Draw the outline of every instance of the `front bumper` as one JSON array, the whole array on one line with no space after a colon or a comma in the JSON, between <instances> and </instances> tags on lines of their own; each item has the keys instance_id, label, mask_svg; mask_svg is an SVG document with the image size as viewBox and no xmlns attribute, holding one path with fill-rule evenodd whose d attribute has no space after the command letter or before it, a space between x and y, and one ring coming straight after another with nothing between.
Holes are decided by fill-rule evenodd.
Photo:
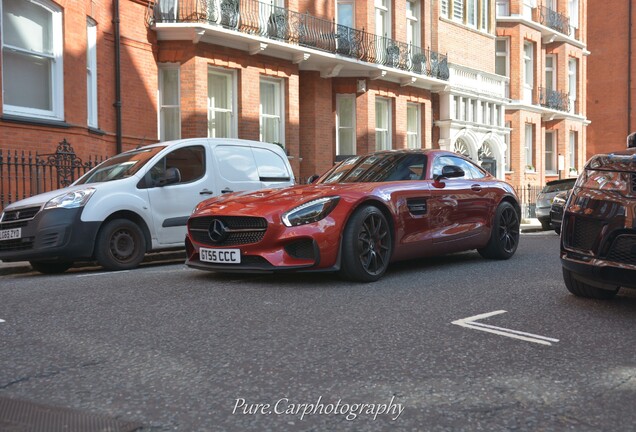
<instances>
[{"instance_id":1,"label":"front bumper","mask_svg":"<svg viewBox=\"0 0 636 432\"><path fill-rule=\"evenodd\" d=\"M99 222L83 222L80 217L84 208L74 209L51 209L39 211L32 219L12 221L0 224L0 230L20 228L21 232L20 238L0 241L0 260L7 262L20 261L53 261L57 260L72 261L88 260L92 258L95 241L100 224Z\"/></svg>"},{"instance_id":2,"label":"front bumper","mask_svg":"<svg viewBox=\"0 0 636 432\"><path fill-rule=\"evenodd\" d=\"M623 264L619 264L604 260L598 259L590 259L584 256L569 252L566 252L561 255L562 266L576 275L578 279L591 285L601 287L622 287L636 289L636 266L631 266Z\"/></svg>"}]
</instances>

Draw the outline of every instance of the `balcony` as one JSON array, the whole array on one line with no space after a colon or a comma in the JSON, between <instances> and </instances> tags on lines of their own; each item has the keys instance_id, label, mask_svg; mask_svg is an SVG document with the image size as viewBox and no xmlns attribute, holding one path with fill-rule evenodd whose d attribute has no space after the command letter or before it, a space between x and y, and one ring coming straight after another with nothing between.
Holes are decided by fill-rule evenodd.
<instances>
[{"instance_id":1,"label":"balcony","mask_svg":"<svg viewBox=\"0 0 636 432\"><path fill-rule=\"evenodd\" d=\"M150 2L146 18L150 27L158 31L158 39L184 39L191 38L196 42L205 41L205 36L214 43L246 49L252 54L256 54L268 47L266 41L272 41L275 48L271 55L292 60L298 64L311 56L321 58L322 65L336 57L369 64L373 67L361 68L348 64L352 76L384 77L387 73L385 68L394 69L438 80L448 81L449 67L446 55L364 31L336 24L331 21L253 0L160 0ZM393 79L410 86L417 79L396 75ZM325 76L335 76L345 65L336 63ZM384 71L378 75L378 66ZM245 36L237 38L237 33ZM321 66L316 62L315 67Z\"/></svg>"},{"instance_id":2,"label":"balcony","mask_svg":"<svg viewBox=\"0 0 636 432\"><path fill-rule=\"evenodd\" d=\"M567 93L549 89L543 87L539 87L539 103L542 107L554 110L566 112L570 112L569 103L569 94Z\"/></svg>"},{"instance_id":3,"label":"balcony","mask_svg":"<svg viewBox=\"0 0 636 432\"><path fill-rule=\"evenodd\" d=\"M570 22L569 18L555 11L544 6L539 7L539 22L543 25L558 32L569 36L571 32Z\"/></svg>"}]
</instances>

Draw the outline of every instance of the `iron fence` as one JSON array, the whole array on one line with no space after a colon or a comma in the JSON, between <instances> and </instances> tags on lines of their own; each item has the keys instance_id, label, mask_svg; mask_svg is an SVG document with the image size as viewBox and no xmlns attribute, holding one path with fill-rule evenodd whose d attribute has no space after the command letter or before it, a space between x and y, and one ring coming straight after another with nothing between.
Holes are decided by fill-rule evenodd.
<instances>
[{"instance_id":1,"label":"iron fence","mask_svg":"<svg viewBox=\"0 0 636 432\"><path fill-rule=\"evenodd\" d=\"M536 218L536 206L537 196L543 188L542 186L529 184L527 185L519 185L514 187L519 199L521 205L522 215L521 214L522 219L531 218Z\"/></svg>"},{"instance_id":2,"label":"iron fence","mask_svg":"<svg viewBox=\"0 0 636 432\"><path fill-rule=\"evenodd\" d=\"M78 157L70 144L64 139L58 145L55 152L50 154L43 154L12 150L6 150L0 149L0 210L13 202L41 193L68 186L86 172L107 158L107 156L99 157L89 157L87 162Z\"/></svg>"},{"instance_id":3,"label":"iron fence","mask_svg":"<svg viewBox=\"0 0 636 432\"><path fill-rule=\"evenodd\" d=\"M332 21L313 16L308 13L302 13L255 0L150 0L146 19L149 25L164 23L200 23L218 26L226 29L332 53L370 63L378 64L444 80L449 80L449 70L447 56L434 51L391 39L383 35L379 35L338 24Z\"/></svg>"}]
</instances>

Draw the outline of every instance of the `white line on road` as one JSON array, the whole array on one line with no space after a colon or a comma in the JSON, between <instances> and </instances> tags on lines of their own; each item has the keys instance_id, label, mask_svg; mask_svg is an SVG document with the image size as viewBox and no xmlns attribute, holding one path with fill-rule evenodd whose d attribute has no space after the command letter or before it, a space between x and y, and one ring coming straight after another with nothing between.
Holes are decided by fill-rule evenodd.
<instances>
[{"instance_id":1,"label":"white line on road","mask_svg":"<svg viewBox=\"0 0 636 432\"><path fill-rule=\"evenodd\" d=\"M0 319L0 323L6 322L4 320Z\"/></svg>"},{"instance_id":2,"label":"white line on road","mask_svg":"<svg viewBox=\"0 0 636 432\"><path fill-rule=\"evenodd\" d=\"M85 277L99 276L104 275L110 275L129 272L129 270L124 270L122 271L105 272L95 273L83 274L75 276L78 278Z\"/></svg>"},{"instance_id":3,"label":"white line on road","mask_svg":"<svg viewBox=\"0 0 636 432\"><path fill-rule=\"evenodd\" d=\"M476 322L478 320L505 313L507 312L503 310L499 310L470 317L454 321L451 323L453 324L468 328L487 332L520 340L551 346L553 342L558 342L560 340L539 335L495 326Z\"/></svg>"}]
</instances>

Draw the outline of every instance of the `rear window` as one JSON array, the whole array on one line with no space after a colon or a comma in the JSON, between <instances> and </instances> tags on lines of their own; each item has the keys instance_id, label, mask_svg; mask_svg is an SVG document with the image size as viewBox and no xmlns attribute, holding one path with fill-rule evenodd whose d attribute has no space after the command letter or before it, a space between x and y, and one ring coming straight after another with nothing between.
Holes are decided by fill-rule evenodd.
<instances>
[{"instance_id":1,"label":"rear window","mask_svg":"<svg viewBox=\"0 0 636 432\"><path fill-rule=\"evenodd\" d=\"M551 184L548 184L543 188L542 193L547 193L563 191L567 190L572 189L576 180L577 179L573 179L570 181L568 181Z\"/></svg>"}]
</instances>

